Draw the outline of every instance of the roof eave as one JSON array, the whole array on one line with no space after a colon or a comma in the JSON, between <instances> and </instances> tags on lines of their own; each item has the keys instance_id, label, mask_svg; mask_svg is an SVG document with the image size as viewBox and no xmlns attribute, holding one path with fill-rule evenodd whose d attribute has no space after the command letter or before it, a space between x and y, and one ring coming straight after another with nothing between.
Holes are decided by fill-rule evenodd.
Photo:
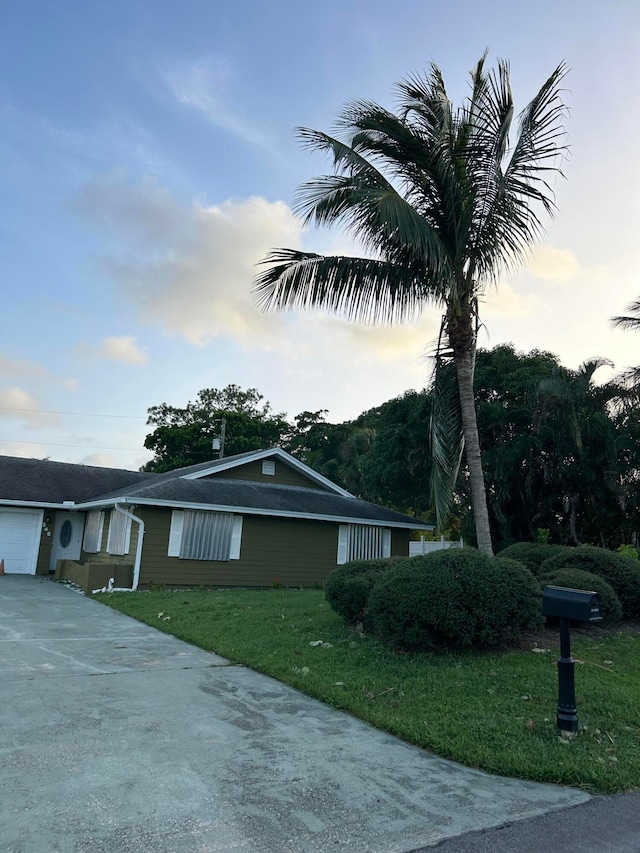
<instances>
[{"instance_id":1,"label":"roof eave","mask_svg":"<svg viewBox=\"0 0 640 853\"><path fill-rule=\"evenodd\" d=\"M357 517L282 510L275 510L257 507L234 506L226 504L196 503L135 497L123 495L105 500L87 502L77 507L83 509L97 509L110 507L116 503L128 505L159 507L174 509L184 509L235 513L239 514L289 518L320 521L390 527L401 529L433 530L435 526L426 524L417 520L408 519L407 522L382 519L364 518Z\"/></svg>"}]
</instances>

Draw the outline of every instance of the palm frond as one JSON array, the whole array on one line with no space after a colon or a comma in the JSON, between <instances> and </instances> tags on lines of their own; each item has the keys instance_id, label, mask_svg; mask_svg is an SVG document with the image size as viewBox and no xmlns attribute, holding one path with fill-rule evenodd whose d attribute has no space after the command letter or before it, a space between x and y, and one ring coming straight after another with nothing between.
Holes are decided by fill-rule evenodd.
<instances>
[{"instance_id":1,"label":"palm frond","mask_svg":"<svg viewBox=\"0 0 640 853\"><path fill-rule=\"evenodd\" d=\"M614 327L632 331L636 331L640 330L640 299L627 306L626 311L630 312L630 315L612 317L611 321Z\"/></svg>"},{"instance_id":2,"label":"palm frond","mask_svg":"<svg viewBox=\"0 0 640 853\"><path fill-rule=\"evenodd\" d=\"M412 269L410 265L399 265L382 260L340 256L328 256L288 249L277 249L272 251L262 263L268 267L254 280L253 291L257 303L264 309L323 309L354 321L369 323L383 322L387 324L417 318L430 295L421 275L422 267Z\"/></svg>"},{"instance_id":3,"label":"palm frond","mask_svg":"<svg viewBox=\"0 0 640 853\"><path fill-rule=\"evenodd\" d=\"M453 505L455 488L460 468L464 446L464 439L455 364L451 354L442 350L440 341L436 352L431 386L432 394L432 412L430 422L430 440L432 456L431 493L432 504L435 507L438 527L445 527L450 517Z\"/></svg>"}]
</instances>

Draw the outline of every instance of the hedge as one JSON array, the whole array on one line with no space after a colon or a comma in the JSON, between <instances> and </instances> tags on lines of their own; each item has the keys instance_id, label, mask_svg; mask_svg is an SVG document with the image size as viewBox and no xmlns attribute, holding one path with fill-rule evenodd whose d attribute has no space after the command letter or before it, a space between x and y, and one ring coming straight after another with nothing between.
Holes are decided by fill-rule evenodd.
<instances>
[{"instance_id":1,"label":"hedge","mask_svg":"<svg viewBox=\"0 0 640 853\"><path fill-rule=\"evenodd\" d=\"M522 563L535 575L539 574L543 563L548 559L574 549L567 546L524 542L520 542L514 544L499 552L499 557L504 558L512 559Z\"/></svg>"},{"instance_id":2,"label":"hedge","mask_svg":"<svg viewBox=\"0 0 640 853\"><path fill-rule=\"evenodd\" d=\"M565 553L552 557L542 564L541 573L546 574L567 568L578 569L596 574L609 583L617 595L621 605L623 617L627 619L640 617L640 563L636 560L625 557L615 552L593 546L585 545L570 549Z\"/></svg>"},{"instance_id":3,"label":"hedge","mask_svg":"<svg viewBox=\"0 0 640 853\"><path fill-rule=\"evenodd\" d=\"M337 613L349 624L355 624L365 621L368 597L371 590L378 579L384 575L403 558L394 557L386 559L349 561L338 567L329 575L325 585L325 597L332 608Z\"/></svg>"},{"instance_id":4,"label":"hedge","mask_svg":"<svg viewBox=\"0 0 640 853\"><path fill-rule=\"evenodd\" d=\"M522 631L539 629L543 622L541 614L541 593L537 582L530 571L520 563L498 557L492 559L472 549L451 549L403 561L376 583L369 597L369 623L377 636L401 649L423 651L438 648L459 648L500 646L515 641Z\"/></svg>"}]
</instances>

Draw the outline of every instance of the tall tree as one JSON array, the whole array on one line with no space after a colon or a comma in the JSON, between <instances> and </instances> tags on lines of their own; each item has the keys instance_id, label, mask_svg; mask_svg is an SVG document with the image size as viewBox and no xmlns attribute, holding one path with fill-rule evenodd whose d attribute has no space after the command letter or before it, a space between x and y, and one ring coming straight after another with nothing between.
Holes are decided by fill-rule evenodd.
<instances>
[{"instance_id":1,"label":"tall tree","mask_svg":"<svg viewBox=\"0 0 640 853\"><path fill-rule=\"evenodd\" d=\"M266 309L323 308L362 322L393 322L415 317L429 301L443 310L443 338L455 367L459 408L479 549L493 553L473 394L473 376L480 298L504 267L513 267L522 261L531 242L542 231L540 212L552 213L555 207L550 182L562 150L562 122L565 110L559 86L566 69L560 64L521 114L519 130L513 144L509 142L514 110L507 63L499 60L496 71L486 71L484 56L471 73L471 93L459 109L452 108L440 70L434 64L422 75L411 76L398 85L399 108L396 114L370 101L360 100L348 104L339 116L337 136L302 127L298 134L308 149L325 152L333 160L334 172L301 185L295 207L306 224L343 224L357 238L371 257L328 256L284 248L273 250L265 260L266 268L255 280L254 293L259 304Z\"/></svg>"},{"instance_id":2,"label":"tall tree","mask_svg":"<svg viewBox=\"0 0 640 853\"><path fill-rule=\"evenodd\" d=\"M220 436L221 418L226 420L225 455L267 448L280 444L283 437L288 435L291 428L283 414L273 413L270 405L256 389L242 390L238 385L230 385L222 389L209 388L200 390L194 402L189 401L185 407L175 407L165 403L148 409L148 423L156 427L145 439L145 447L155 453L154 459L144 466L145 470L159 473L210 460L218 453L212 449L212 439Z\"/></svg>"}]
</instances>

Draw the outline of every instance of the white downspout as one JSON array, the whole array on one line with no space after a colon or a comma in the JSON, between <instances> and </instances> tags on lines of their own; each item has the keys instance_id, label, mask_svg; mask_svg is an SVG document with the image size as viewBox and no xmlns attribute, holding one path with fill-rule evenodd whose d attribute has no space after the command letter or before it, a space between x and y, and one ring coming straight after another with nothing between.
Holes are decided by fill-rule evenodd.
<instances>
[{"instance_id":1,"label":"white downspout","mask_svg":"<svg viewBox=\"0 0 640 853\"><path fill-rule=\"evenodd\" d=\"M133 591L137 590L139 579L141 563L142 552L144 532L145 528L143 520L129 512L115 502L114 509L133 521L139 525L136 552L133 575L132 588Z\"/></svg>"}]
</instances>

